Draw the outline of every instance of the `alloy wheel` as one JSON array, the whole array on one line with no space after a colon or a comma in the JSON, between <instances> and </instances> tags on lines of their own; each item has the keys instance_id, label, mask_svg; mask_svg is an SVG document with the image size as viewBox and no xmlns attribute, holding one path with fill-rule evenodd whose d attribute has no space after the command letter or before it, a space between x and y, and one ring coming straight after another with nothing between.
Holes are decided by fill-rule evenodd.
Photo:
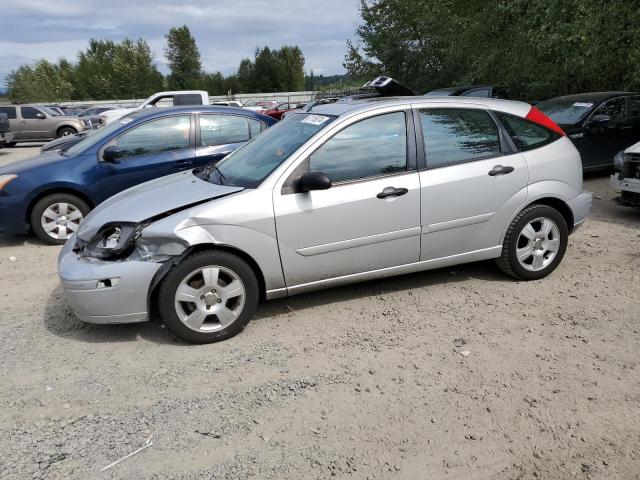
<instances>
[{"instance_id":1,"label":"alloy wheel","mask_svg":"<svg viewBox=\"0 0 640 480\"><path fill-rule=\"evenodd\" d=\"M56 240L67 240L78 228L80 223L83 219L83 214L77 207L72 204L63 202L59 202L51 205L45 209L41 217L41 226L47 235Z\"/></svg>"},{"instance_id":2,"label":"alloy wheel","mask_svg":"<svg viewBox=\"0 0 640 480\"><path fill-rule=\"evenodd\" d=\"M175 309L178 317L188 328L200 332L214 332L225 328L233 324L240 315L244 307L246 296L245 286L238 275L230 269L220 266L208 266L199 268L188 275L180 282L175 294Z\"/></svg>"},{"instance_id":3,"label":"alloy wheel","mask_svg":"<svg viewBox=\"0 0 640 480\"><path fill-rule=\"evenodd\" d=\"M527 223L520 233L517 244L516 251L517 258L521 266L530 271L540 271L547 267L555 258L560 248L560 232L558 227L554 221L545 217L540 217L534 219Z\"/></svg>"}]
</instances>

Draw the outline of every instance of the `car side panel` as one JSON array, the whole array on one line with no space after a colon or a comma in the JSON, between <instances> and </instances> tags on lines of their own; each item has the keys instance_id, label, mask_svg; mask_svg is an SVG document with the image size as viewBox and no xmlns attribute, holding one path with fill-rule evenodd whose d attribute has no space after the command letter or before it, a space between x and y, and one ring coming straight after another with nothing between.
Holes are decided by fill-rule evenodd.
<instances>
[{"instance_id":1,"label":"car side panel","mask_svg":"<svg viewBox=\"0 0 640 480\"><path fill-rule=\"evenodd\" d=\"M567 186L561 188L558 193L561 194L567 188L574 192L573 194L562 194L567 198L574 196L581 192L583 187L582 166L580 154L572 142L566 137L562 137L556 141L540 148L524 152L523 154L529 167L529 184L532 186L538 183L550 180ZM555 190L550 190L546 193L552 194Z\"/></svg>"},{"instance_id":2,"label":"car side panel","mask_svg":"<svg viewBox=\"0 0 640 480\"><path fill-rule=\"evenodd\" d=\"M253 259L259 266L264 279L267 292L276 292L267 295L272 299L282 288L282 294L286 293L284 279L277 242L271 190L266 189L255 189L242 191L177 213L166 219L156 221L143 231L143 239L153 242L156 238L160 244L172 239L167 237L167 232L173 230L170 237L189 246L208 246L213 247L217 245L230 246L243 252ZM177 250L164 252L171 255L176 255L182 253L179 247ZM178 225L174 229L168 225ZM174 247L180 245L174 242Z\"/></svg>"}]
</instances>

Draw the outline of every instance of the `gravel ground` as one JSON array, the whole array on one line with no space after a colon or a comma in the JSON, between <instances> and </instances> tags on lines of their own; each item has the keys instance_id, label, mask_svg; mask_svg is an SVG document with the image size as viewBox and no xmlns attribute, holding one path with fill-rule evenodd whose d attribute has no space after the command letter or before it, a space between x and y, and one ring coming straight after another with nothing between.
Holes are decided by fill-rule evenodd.
<instances>
[{"instance_id":1,"label":"gravel ground","mask_svg":"<svg viewBox=\"0 0 640 480\"><path fill-rule=\"evenodd\" d=\"M0 478L303 479L336 478L609 479L640 478L640 380L637 357L640 349L640 211L614 205L606 176L587 179L586 186L597 194L592 219L571 238L567 254L559 269L546 280L525 283L506 278L490 261L319 292L266 303L241 335L222 343L197 347L180 342L157 323L123 326L90 326L75 319L66 305L56 276L57 247L43 246L30 237L0 237L0 450ZM0 149L0 163L34 153L34 148ZM152 445L102 473L100 469L143 446L150 436Z\"/></svg>"}]
</instances>

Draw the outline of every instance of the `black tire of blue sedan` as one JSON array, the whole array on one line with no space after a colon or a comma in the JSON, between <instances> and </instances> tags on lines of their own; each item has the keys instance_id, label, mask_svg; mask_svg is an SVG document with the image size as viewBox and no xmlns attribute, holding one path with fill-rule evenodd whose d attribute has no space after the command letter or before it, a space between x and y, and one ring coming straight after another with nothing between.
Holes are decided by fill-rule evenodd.
<instances>
[{"instance_id":1,"label":"black tire of blue sedan","mask_svg":"<svg viewBox=\"0 0 640 480\"><path fill-rule=\"evenodd\" d=\"M36 203L31 211L30 220L31 229L36 236L45 243L53 245L60 245L65 243L68 238L78 230L80 223L84 218L90 212L90 208L85 201L74 195L66 193L56 193L43 198Z\"/></svg>"},{"instance_id":2,"label":"black tire of blue sedan","mask_svg":"<svg viewBox=\"0 0 640 480\"><path fill-rule=\"evenodd\" d=\"M253 317L259 302L259 284L253 269L239 256L225 251L215 250L207 250L193 253L171 268L158 286L156 308L160 318L172 333L189 342L203 344L225 340L239 333Z\"/></svg>"},{"instance_id":3,"label":"black tire of blue sedan","mask_svg":"<svg viewBox=\"0 0 640 480\"><path fill-rule=\"evenodd\" d=\"M511 223L506 233L501 256L496 261L499 268L509 275L521 280L537 280L545 277L555 270L564 256L568 242L568 227L565 219L559 211L546 205L534 204L521 211Z\"/></svg>"}]
</instances>

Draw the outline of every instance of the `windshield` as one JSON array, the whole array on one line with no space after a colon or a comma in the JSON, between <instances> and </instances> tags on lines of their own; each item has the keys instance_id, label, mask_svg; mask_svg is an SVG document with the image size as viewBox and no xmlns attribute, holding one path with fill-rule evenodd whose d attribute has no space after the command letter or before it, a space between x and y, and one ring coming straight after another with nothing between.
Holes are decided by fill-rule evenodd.
<instances>
[{"instance_id":1,"label":"windshield","mask_svg":"<svg viewBox=\"0 0 640 480\"><path fill-rule=\"evenodd\" d=\"M91 134L65 151L65 154L71 156L77 155L99 143L110 136L114 132L124 125L132 121L132 117L122 118L96 130Z\"/></svg>"},{"instance_id":2,"label":"windshield","mask_svg":"<svg viewBox=\"0 0 640 480\"><path fill-rule=\"evenodd\" d=\"M450 90L434 90L436 91L432 91L425 94L425 96L451 96L453 92Z\"/></svg>"},{"instance_id":3,"label":"windshield","mask_svg":"<svg viewBox=\"0 0 640 480\"><path fill-rule=\"evenodd\" d=\"M255 188L266 179L268 175L289 158L291 154L313 136L332 122L337 117L317 114L291 114L275 126L269 128L253 140L218 163L216 171L217 175L210 175L209 180L220 184L250 188Z\"/></svg>"},{"instance_id":4,"label":"windshield","mask_svg":"<svg viewBox=\"0 0 640 480\"><path fill-rule=\"evenodd\" d=\"M593 109L596 103L589 101L583 101L572 99L555 99L542 102L535 106L552 119L555 123L569 125L581 122Z\"/></svg>"}]
</instances>

